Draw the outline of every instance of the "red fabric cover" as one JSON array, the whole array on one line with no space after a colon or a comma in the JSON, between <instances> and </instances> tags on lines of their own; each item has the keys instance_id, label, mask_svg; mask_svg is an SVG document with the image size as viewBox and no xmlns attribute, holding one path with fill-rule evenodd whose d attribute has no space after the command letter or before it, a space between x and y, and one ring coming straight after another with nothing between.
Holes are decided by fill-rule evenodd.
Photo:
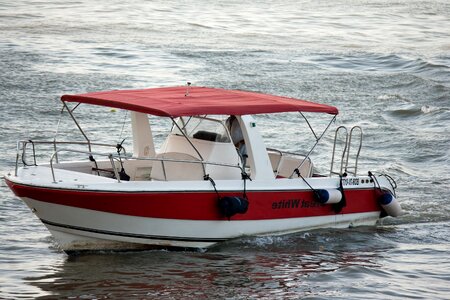
<instances>
[{"instance_id":1,"label":"red fabric cover","mask_svg":"<svg viewBox=\"0 0 450 300\"><path fill-rule=\"evenodd\" d=\"M245 115L294 111L327 113L337 115L338 111L336 107L286 97L243 91L203 87L189 87L189 95L185 96L187 89L186 85L179 87L171 87L155 88L136 90L119 90L96 92L74 95L64 95L61 97L62 101L86 103L135 111L159 116L174 117L196 115L211 115L215 114L228 115Z\"/></svg>"}]
</instances>

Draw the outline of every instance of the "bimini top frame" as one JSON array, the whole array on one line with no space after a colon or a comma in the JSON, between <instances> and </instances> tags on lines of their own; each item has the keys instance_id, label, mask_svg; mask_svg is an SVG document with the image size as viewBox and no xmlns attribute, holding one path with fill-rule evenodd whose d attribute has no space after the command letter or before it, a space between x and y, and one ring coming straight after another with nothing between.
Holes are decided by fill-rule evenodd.
<instances>
[{"instance_id":1,"label":"bimini top frame","mask_svg":"<svg viewBox=\"0 0 450 300\"><path fill-rule=\"evenodd\" d=\"M134 90L116 90L73 95L63 95L60 99L64 102L74 102L111 107L166 117L173 117L200 115L247 115L284 112L307 112L326 113L334 115L338 114L337 107L291 98L251 92L203 87L186 87L180 86Z\"/></svg>"},{"instance_id":2,"label":"bimini top frame","mask_svg":"<svg viewBox=\"0 0 450 300\"><path fill-rule=\"evenodd\" d=\"M91 152L91 142L73 115L73 111L82 103L111 107L171 118L176 127L174 118L184 116L217 115L245 115L286 112L300 112L304 118L303 112L324 113L333 115L333 119L321 135L317 136L305 118L317 141L305 157L310 155L338 113L337 107L291 98L251 92L203 87L193 87L187 86L157 88L134 90L117 90L74 95L65 95L61 97L63 104L63 109L67 111L86 140L88 147L88 152ZM66 102L76 102L75 108L70 109ZM300 168L304 161L297 167Z\"/></svg>"}]
</instances>

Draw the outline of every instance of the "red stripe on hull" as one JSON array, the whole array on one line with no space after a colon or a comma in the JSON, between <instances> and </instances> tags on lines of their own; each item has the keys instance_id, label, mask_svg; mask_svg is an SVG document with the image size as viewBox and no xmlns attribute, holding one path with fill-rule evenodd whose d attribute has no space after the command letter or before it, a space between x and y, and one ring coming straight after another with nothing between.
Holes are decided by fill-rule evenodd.
<instances>
[{"instance_id":1,"label":"red stripe on hull","mask_svg":"<svg viewBox=\"0 0 450 300\"><path fill-rule=\"evenodd\" d=\"M7 184L17 196L50 203L99 211L133 216L174 219L197 220L226 220L218 211L216 193L210 192L106 192L43 188L17 184L7 180ZM313 200L313 193L309 191L246 191L250 203L247 213L234 215L232 220L254 220L292 218L336 215L331 205L322 205ZM377 200L377 195L374 189L364 189L359 190L345 190L346 205L339 214L361 213L381 210ZM237 192L220 192L220 196L242 196L242 191Z\"/></svg>"}]
</instances>

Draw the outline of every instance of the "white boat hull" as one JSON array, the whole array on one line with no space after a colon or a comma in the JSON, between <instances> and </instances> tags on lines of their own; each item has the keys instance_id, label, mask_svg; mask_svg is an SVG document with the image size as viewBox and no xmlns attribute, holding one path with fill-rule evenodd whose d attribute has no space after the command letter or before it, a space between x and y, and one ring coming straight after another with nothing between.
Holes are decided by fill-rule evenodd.
<instances>
[{"instance_id":1,"label":"white boat hull","mask_svg":"<svg viewBox=\"0 0 450 300\"><path fill-rule=\"evenodd\" d=\"M66 252L92 250L130 250L157 247L208 248L220 242L244 236L279 235L321 228L344 228L356 226L374 226L379 218L380 212L372 212L337 215L280 219L227 221L180 220L157 218L148 218L122 215L66 206L45 203L27 198L22 199L45 225L52 234L59 246Z\"/></svg>"},{"instance_id":2,"label":"white boat hull","mask_svg":"<svg viewBox=\"0 0 450 300\"><path fill-rule=\"evenodd\" d=\"M383 211L377 199L381 190L375 187L369 177L356 177L343 180L346 203L338 210L331 204L322 204L314 200L314 194L310 187L301 180L287 179L247 182L248 212L234 215L229 219L220 213L218 206L218 196L209 181L189 182L128 182L118 183L113 180L104 179L100 182L89 183L89 179L100 177L91 175L71 177L74 172L61 172L65 177L63 182L56 183L45 181L45 168L39 167L31 167L19 170L20 176L6 176L6 182L16 195L21 198L47 227L60 247L66 252L89 250L119 250L142 249L154 247L208 248L220 242L244 236L279 235L321 228L341 228L365 225L375 226ZM242 181L225 180L216 182L221 197L230 196L243 196ZM338 187L340 183L339 178L309 178L309 184L318 189ZM389 191L389 186L382 177L377 180Z\"/></svg>"}]
</instances>

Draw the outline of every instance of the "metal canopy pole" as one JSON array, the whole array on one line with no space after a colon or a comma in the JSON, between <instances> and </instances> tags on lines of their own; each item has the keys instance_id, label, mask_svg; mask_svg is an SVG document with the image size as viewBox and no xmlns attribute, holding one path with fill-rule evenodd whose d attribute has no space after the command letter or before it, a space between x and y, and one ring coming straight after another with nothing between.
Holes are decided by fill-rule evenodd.
<instances>
[{"instance_id":1,"label":"metal canopy pole","mask_svg":"<svg viewBox=\"0 0 450 300\"><path fill-rule=\"evenodd\" d=\"M91 143L89 139L82 129L81 127L75 118L72 112L77 108L80 103L78 103L72 111L69 108L65 102L66 101L61 100L64 106L67 110L69 114L82 134L86 140L88 144L88 148L90 153L91 151Z\"/></svg>"},{"instance_id":2,"label":"metal canopy pole","mask_svg":"<svg viewBox=\"0 0 450 300\"><path fill-rule=\"evenodd\" d=\"M307 153L305 157L302 161L299 166L297 166L289 177L290 178L294 177L293 176L299 168L301 168L304 163L309 156L315 148L326 132L331 125L335 120L336 119L336 115L334 115L332 119L320 136L318 138L317 136L312 129L311 125L309 123L303 114L300 114L304 117L308 124L311 130L316 138L316 142L315 143L308 153Z\"/></svg>"},{"instance_id":3,"label":"metal canopy pole","mask_svg":"<svg viewBox=\"0 0 450 300\"><path fill-rule=\"evenodd\" d=\"M57 148L56 143L57 145L56 139L58 135L59 129L61 122L61 121L65 107L64 106L61 108L60 115L57 125L53 141L54 152L56 153L57 152ZM58 155L56 154L55 160L56 158L56 163L59 163Z\"/></svg>"},{"instance_id":4,"label":"metal canopy pole","mask_svg":"<svg viewBox=\"0 0 450 300\"><path fill-rule=\"evenodd\" d=\"M204 160L204 159L198 150L193 144L189 138L183 130L182 130L173 117L171 117L171 119L173 123L179 130L187 140L189 143L199 156L202 162L201 164L203 169L204 175L206 175L206 170L203 162Z\"/></svg>"},{"instance_id":5,"label":"metal canopy pole","mask_svg":"<svg viewBox=\"0 0 450 300\"><path fill-rule=\"evenodd\" d=\"M318 138L315 132L310 124L308 120L302 112L299 112L300 114L305 120L310 129L314 136L315 136L316 140L318 140L321 138Z\"/></svg>"}]
</instances>

